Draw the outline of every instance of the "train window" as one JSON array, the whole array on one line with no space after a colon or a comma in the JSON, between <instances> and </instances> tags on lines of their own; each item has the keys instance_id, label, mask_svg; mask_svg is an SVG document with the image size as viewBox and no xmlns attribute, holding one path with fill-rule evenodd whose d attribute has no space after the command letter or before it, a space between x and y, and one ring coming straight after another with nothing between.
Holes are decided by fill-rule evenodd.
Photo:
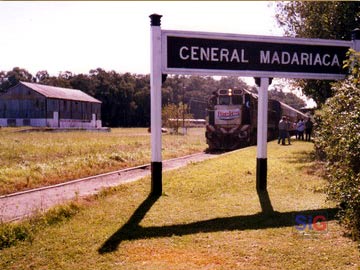
<instances>
[{"instance_id":1,"label":"train window","mask_svg":"<svg viewBox=\"0 0 360 270\"><path fill-rule=\"evenodd\" d=\"M219 105L230 105L230 96L219 96Z\"/></svg>"},{"instance_id":2,"label":"train window","mask_svg":"<svg viewBox=\"0 0 360 270\"><path fill-rule=\"evenodd\" d=\"M242 95L242 90L233 90L234 95Z\"/></svg>"},{"instance_id":3,"label":"train window","mask_svg":"<svg viewBox=\"0 0 360 270\"><path fill-rule=\"evenodd\" d=\"M243 97L238 95L234 95L233 97L232 95L232 104L234 105L238 105L242 104L242 101Z\"/></svg>"}]
</instances>

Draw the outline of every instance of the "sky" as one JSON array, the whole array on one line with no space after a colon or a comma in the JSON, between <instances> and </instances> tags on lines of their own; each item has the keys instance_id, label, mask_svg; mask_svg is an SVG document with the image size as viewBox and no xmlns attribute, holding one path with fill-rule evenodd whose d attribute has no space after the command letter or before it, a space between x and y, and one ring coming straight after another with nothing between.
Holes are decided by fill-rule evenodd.
<instances>
[{"instance_id":1,"label":"sky","mask_svg":"<svg viewBox=\"0 0 360 270\"><path fill-rule=\"evenodd\" d=\"M56 76L63 71L70 71L76 74L83 73L87 74L92 69L101 68L107 71L113 70L120 73L150 74L150 20L149 15L156 13L162 15L161 28L165 30L179 30L209 32L242 34L276 36L282 36L283 32L277 25L275 18L275 3L264 1L107 1L75 1L42 1L4 2L0 1L0 70L8 71L15 67L24 68L34 75L41 70L47 70L50 75ZM244 79L248 84L253 85L255 81L251 78Z\"/></svg>"},{"instance_id":2,"label":"sky","mask_svg":"<svg viewBox=\"0 0 360 270\"><path fill-rule=\"evenodd\" d=\"M106 70L144 74L150 73L150 20L149 15L155 13L163 15L161 28L168 30L181 30L260 35L274 35L281 36L282 32L276 25L272 3L259 1L220 1L200 2L188 1L179 2L171 1L120 1L60 2L26 1L24 2L0 2L0 70L9 70L16 66L22 67L34 73L40 70L47 70L52 76L66 70L76 73L88 73L90 69L100 67Z\"/></svg>"}]
</instances>

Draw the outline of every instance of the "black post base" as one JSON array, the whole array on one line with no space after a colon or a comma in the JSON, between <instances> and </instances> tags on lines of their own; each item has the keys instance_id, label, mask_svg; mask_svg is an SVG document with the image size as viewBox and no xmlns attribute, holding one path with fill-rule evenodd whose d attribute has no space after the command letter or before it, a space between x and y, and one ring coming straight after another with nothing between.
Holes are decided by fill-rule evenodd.
<instances>
[{"instance_id":1,"label":"black post base","mask_svg":"<svg viewBox=\"0 0 360 270\"><path fill-rule=\"evenodd\" d=\"M151 195L161 196L162 192L162 162L151 162Z\"/></svg>"},{"instance_id":2,"label":"black post base","mask_svg":"<svg viewBox=\"0 0 360 270\"><path fill-rule=\"evenodd\" d=\"M257 191L266 191L267 189L267 158L257 158L256 178L256 187Z\"/></svg>"}]
</instances>

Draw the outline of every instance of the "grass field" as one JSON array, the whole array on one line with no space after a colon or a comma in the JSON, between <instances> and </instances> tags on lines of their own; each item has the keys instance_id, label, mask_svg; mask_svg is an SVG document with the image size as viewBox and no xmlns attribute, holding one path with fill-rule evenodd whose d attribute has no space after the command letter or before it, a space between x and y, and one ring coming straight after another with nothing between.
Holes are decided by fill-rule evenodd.
<instances>
[{"instance_id":1,"label":"grass field","mask_svg":"<svg viewBox=\"0 0 360 270\"><path fill-rule=\"evenodd\" d=\"M162 197L148 197L150 186L149 178L118 187L78 203L81 207L80 211L68 220L44 227L36 232L30 241L19 242L14 246L0 250L0 269L82 269L86 270L113 269L176 269L311 269L360 269L359 252L355 243L346 237L334 218L336 210L333 203L326 201L323 189L325 182L319 175L321 167L311 159L313 144L294 141L292 146L281 146L272 141L268 145L268 192L257 193L255 186L255 147L251 147L203 162L194 163L185 168L165 173L163 178L164 182ZM295 229L295 215L315 216L320 213L326 215L327 231L304 234Z\"/></svg>"},{"instance_id":2,"label":"grass field","mask_svg":"<svg viewBox=\"0 0 360 270\"><path fill-rule=\"evenodd\" d=\"M70 180L143 164L149 163L151 154L150 143L150 135L145 128L124 128L112 129L110 133L86 132L64 132L60 133L44 132L18 132L20 128L0 128L0 195L31 188L64 182ZM187 136L163 134L163 158L166 159L185 155L205 150L207 146L205 140L205 129L190 129Z\"/></svg>"}]
</instances>

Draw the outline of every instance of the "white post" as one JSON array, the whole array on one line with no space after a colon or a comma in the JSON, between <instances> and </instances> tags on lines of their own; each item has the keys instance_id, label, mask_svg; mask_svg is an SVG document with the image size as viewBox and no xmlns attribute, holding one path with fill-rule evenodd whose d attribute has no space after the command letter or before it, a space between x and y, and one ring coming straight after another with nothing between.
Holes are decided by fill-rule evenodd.
<instances>
[{"instance_id":1,"label":"white post","mask_svg":"<svg viewBox=\"0 0 360 270\"><path fill-rule=\"evenodd\" d=\"M151 99L151 194L160 196L162 193L162 157L161 153L162 145L162 138L161 129L162 125L161 112L161 86L162 82L161 65L161 26L161 15L154 14L150 15L151 21L151 73L150 77Z\"/></svg>"},{"instance_id":2,"label":"white post","mask_svg":"<svg viewBox=\"0 0 360 270\"><path fill-rule=\"evenodd\" d=\"M60 125L59 112L55 111L53 113L53 122L52 126L55 127L60 127Z\"/></svg>"},{"instance_id":3,"label":"white post","mask_svg":"<svg viewBox=\"0 0 360 270\"><path fill-rule=\"evenodd\" d=\"M258 107L257 130L257 162L256 187L258 191L266 191L267 187L267 142L268 120L268 96L269 78L260 78L258 85Z\"/></svg>"},{"instance_id":4,"label":"white post","mask_svg":"<svg viewBox=\"0 0 360 270\"><path fill-rule=\"evenodd\" d=\"M357 51L360 52L360 29L358 28L357 28L352 31L352 41L353 43L352 48Z\"/></svg>"},{"instance_id":5,"label":"white post","mask_svg":"<svg viewBox=\"0 0 360 270\"><path fill-rule=\"evenodd\" d=\"M92 115L91 127L93 128L97 128L97 124L96 115L94 112Z\"/></svg>"}]
</instances>

